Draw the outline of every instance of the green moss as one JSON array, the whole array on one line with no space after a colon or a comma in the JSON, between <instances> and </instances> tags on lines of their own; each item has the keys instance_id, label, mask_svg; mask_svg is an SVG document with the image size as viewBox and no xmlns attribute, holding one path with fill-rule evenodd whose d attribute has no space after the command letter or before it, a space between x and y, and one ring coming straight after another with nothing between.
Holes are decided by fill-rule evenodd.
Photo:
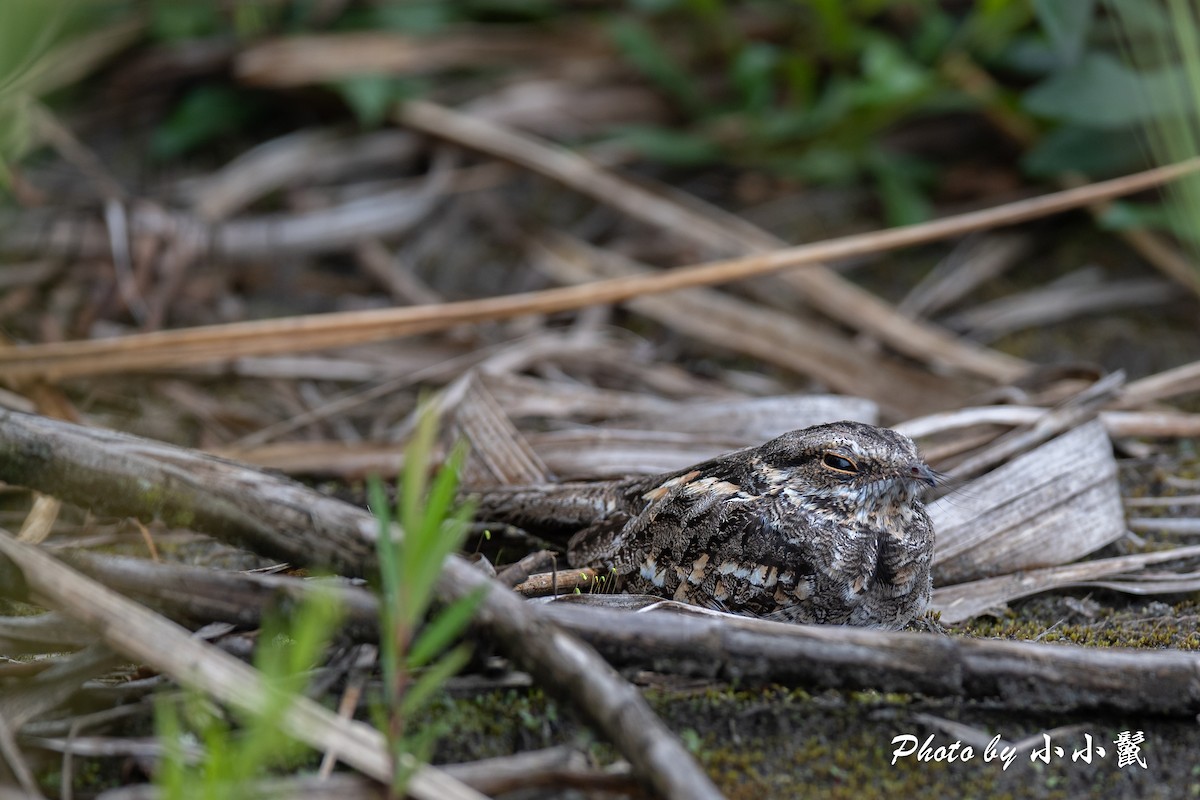
<instances>
[{"instance_id":1,"label":"green moss","mask_svg":"<svg viewBox=\"0 0 1200 800\"><path fill-rule=\"evenodd\" d=\"M980 617L951 630L956 634L976 637L1066 643L1096 647L1107 647L1196 650L1200 648L1200 634L1196 631L1200 618L1200 599L1191 595L1171 606L1160 602L1135 602L1124 608L1099 607L1091 619L1083 618L1064 603L1062 596L1054 595L1031 599L1019 604L1021 614L1009 609L1002 618Z\"/></svg>"},{"instance_id":2,"label":"green moss","mask_svg":"<svg viewBox=\"0 0 1200 800\"><path fill-rule=\"evenodd\" d=\"M1200 775L1191 772L1200 742L1200 730L1188 720L1123 720L1102 716L1011 713L979 702L870 691L814 691L778 686L689 684L680 680L673 686L649 688L644 693L649 704L671 729L682 735L704 769L731 800L820 797L847 798L874 796L1061 798L1094 795L1137 798L1162 781L1175 781L1174 786L1200 786ZM596 764L605 765L619 757L613 748L597 739L568 707L546 697L539 689L494 691L466 698L442 697L429 713L447 722L451 732L439 747L438 761L460 761L567 743L584 750ZM922 738L936 732L935 746L952 744L956 737L930 728L916 717L917 713L959 722L979 731L1016 741L1067 725L1080 725L1081 733L1055 733L1056 744L1068 749L1066 760L1031 764L1026 751L1005 772L997 762L985 763L977 746L972 761L953 763L921 762L910 756L891 764L894 736L908 733ZM1108 760L1090 765L1070 762L1070 750L1083 745L1082 732L1091 733L1095 741L1112 740L1119 730L1144 730L1148 741L1142 747L1153 769L1118 771L1110 744ZM1007 626L1010 634L1034 634L1035 625L1013 617L993 624ZM1105 618L1124 619L1123 612L1110 611Z\"/></svg>"}]
</instances>

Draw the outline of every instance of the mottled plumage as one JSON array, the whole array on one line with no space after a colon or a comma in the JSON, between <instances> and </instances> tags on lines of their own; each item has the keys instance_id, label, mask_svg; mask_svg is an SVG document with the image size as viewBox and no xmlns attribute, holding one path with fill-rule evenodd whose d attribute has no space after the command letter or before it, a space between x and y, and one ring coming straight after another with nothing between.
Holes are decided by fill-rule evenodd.
<instances>
[{"instance_id":1,"label":"mottled plumage","mask_svg":"<svg viewBox=\"0 0 1200 800\"><path fill-rule=\"evenodd\" d=\"M479 496L481 519L500 519L528 527L575 531L568 546L568 560L575 567L613 568L620 589L743 614L790 621L900 628L923 611L930 597L933 530L921 500L922 492L936 480L910 439L891 430L854 422L840 422L794 431L759 446L730 453L673 473L604 483L492 491Z\"/></svg>"}]
</instances>

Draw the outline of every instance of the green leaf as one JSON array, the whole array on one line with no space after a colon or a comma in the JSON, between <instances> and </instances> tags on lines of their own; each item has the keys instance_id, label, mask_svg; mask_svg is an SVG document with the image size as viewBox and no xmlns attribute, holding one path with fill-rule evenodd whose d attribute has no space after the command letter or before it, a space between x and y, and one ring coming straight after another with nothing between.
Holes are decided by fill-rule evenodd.
<instances>
[{"instance_id":1,"label":"green leaf","mask_svg":"<svg viewBox=\"0 0 1200 800\"><path fill-rule=\"evenodd\" d=\"M410 684L404 695L399 712L404 718L411 718L444 684L452 676L462 669L469 660L471 649L466 645L461 645L445 654L422 672L415 682Z\"/></svg>"},{"instance_id":2,"label":"green leaf","mask_svg":"<svg viewBox=\"0 0 1200 800\"><path fill-rule=\"evenodd\" d=\"M312 669L319 661L344 615L344 611L336 595L327 587L309 582L311 589L288 625L293 640L288 652L288 659L285 665L289 675L297 675Z\"/></svg>"},{"instance_id":3,"label":"green leaf","mask_svg":"<svg viewBox=\"0 0 1200 800\"><path fill-rule=\"evenodd\" d=\"M1033 7L1040 23L1061 63L1066 64L1076 64L1083 55L1093 18L1095 0L1034 0Z\"/></svg>"},{"instance_id":4,"label":"green leaf","mask_svg":"<svg viewBox=\"0 0 1200 800\"><path fill-rule=\"evenodd\" d=\"M662 42L642 23L627 18L619 20L608 29L621 55L692 114L700 114L705 108L704 99L696 88L696 83L689 71L679 65L668 53Z\"/></svg>"},{"instance_id":5,"label":"green leaf","mask_svg":"<svg viewBox=\"0 0 1200 800\"><path fill-rule=\"evenodd\" d=\"M374 3L365 8L353 9L345 15L343 20L348 28L399 31L411 34L429 34L438 33L454 22L461 20L462 9L458 5L438 0L407 0L403 2Z\"/></svg>"},{"instance_id":6,"label":"green leaf","mask_svg":"<svg viewBox=\"0 0 1200 800\"><path fill-rule=\"evenodd\" d=\"M645 14L654 15L676 10L686 5L686 0L628 0L628 4L632 10Z\"/></svg>"},{"instance_id":7,"label":"green leaf","mask_svg":"<svg viewBox=\"0 0 1200 800\"><path fill-rule=\"evenodd\" d=\"M169 42L210 36L219 32L224 25L218 5L207 0L155 0L150 5L149 21L152 38L157 41Z\"/></svg>"},{"instance_id":8,"label":"green leaf","mask_svg":"<svg viewBox=\"0 0 1200 800\"><path fill-rule=\"evenodd\" d=\"M1096 220L1104 230L1126 230L1146 227L1162 229L1168 227L1170 214L1165 207L1157 204L1153 205L1122 200L1114 201Z\"/></svg>"},{"instance_id":9,"label":"green leaf","mask_svg":"<svg viewBox=\"0 0 1200 800\"><path fill-rule=\"evenodd\" d=\"M400 478L400 490L399 495L401 524L407 537L420 529L423 522L421 510L428 483L428 466L431 460L437 431L437 418L435 408L431 405L425 404L418 410L418 422L406 449L404 470Z\"/></svg>"},{"instance_id":10,"label":"green leaf","mask_svg":"<svg viewBox=\"0 0 1200 800\"><path fill-rule=\"evenodd\" d=\"M400 569L403 584L400 588L404 613L410 627L414 627L427 609L445 556L460 546L462 533L455 527L446 528L443 522L453 498L463 451L458 447L437 475L431 489L427 483L427 467L433 451L437 421L433 411L423 412L406 454L404 474L402 480L405 505L402 509L405 529Z\"/></svg>"},{"instance_id":11,"label":"green leaf","mask_svg":"<svg viewBox=\"0 0 1200 800\"><path fill-rule=\"evenodd\" d=\"M1037 177L1052 177L1067 172L1080 172L1094 178L1111 176L1133 171L1146 166L1141 139L1136 128L1112 130L1098 130L1088 127L1068 125L1044 135L1022 159L1022 167L1029 175Z\"/></svg>"},{"instance_id":12,"label":"green leaf","mask_svg":"<svg viewBox=\"0 0 1200 800\"><path fill-rule=\"evenodd\" d=\"M1200 239L1200 230L1193 215L1181 215L1174 203L1170 205L1139 203L1124 200L1113 202L1097 220L1103 229L1119 231L1142 228L1147 228L1167 231L1181 239L1187 240L1194 247Z\"/></svg>"},{"instance_id":13,"label":"green leaf","mask_svg":"<svg viewBox=\"0 0 1200 800\"><path fill-rule=\"evenodd\" d=\"M4 0L0 5L0 188L9 185L11 178L10 167L27 154L33 142L33 112L36 94L45 90L45 74L55 61L56 47L78 20L79 4L73 0Z\"/></svg>"},{"instance_id":14,"label":"green leaf","mask_svg":"<svg viewBox=\"0 0 1200 800\"><path fill-rule=\"evenodd\" d=\"M441 720L435 720L417 730L408 732L396 742L391 742L392 752L396 755L393 785L394 797L406 797L406 788L413 775L421 765L432 760L436 740L446 732L447 727Z\"/></svg>"},{"instance_id":15,"label":"green leaf","mask_svg":"<svg viewBox=\"0 0 1200 800\"><path fill-rule=\"evenodd\" d=\"M375 546L379 562L380 620L380 659L384 678L385 702L395 701L390 695L399 667L401 643L397 641L397 607L399 603L399 582L398 547L392 537L392 524L390 506L381 482L377 476L371 475L367 480L368 503L380 525Z\"/></svg>"},{"instance_id":16,"label":"green leaf","mask_svg":"<svg viewBox=\"0 0 1200 800\"><path fill-rule=\"evenodd\" d=\"M1106 0L1106 6L1114 12L1119 21L1123 34L1131 40L1137 37L1149 36L1156 37L1173 35L1173 23L1166 9L1157 3L1152 3L1145 0Z\"/></svg>"},{"instance_id":17,"label":"green leaf","mask_svg":"<svg viewBox=\"0 0 1200 800\"><path fill-rule=\"evenodd\" d=\"M701 166L713 163L722 156L721 148L706 136L692 132L652 127L628 126L611 139L612 143L632 148L649 160L668 165L679 166Z\"/></svg>"},{"instance_id":18,"label":"green leaf","mask_svg":"<svg viewBox=\"0 0 1200 800\"><path fill-rule=\"evenodd\" d=\"M281 734L280 728L283 718L307 684L309 672L322 655L343 612L333 593L318 587L303 599L289 618L278 612L268 615L264 621L255 658L255 665L262 675L266 690L256 713L239 715L245 723L235 748L214 751L211 764L224 766L229 773L224 777L234 782L251 778L262 771L266 765L294 757L304 749L300 743ZM229 738L226 731L217 731L216 736L222 749Z\"/></svg>"},{"instance_id":19,"label":"green leaf","mask_svg":"<svg viewBox=\"0 0 1200 800\"><path fill-rule=\"evenodd\" d=\"M750 113L759 114L770 108L774 93L774 76L780 60L780 52L774 45L758 42L754 42L740 49L732 64L732 78L740 90L743 108Z\"/></svg>"},{"instance_id":20,"label":"green leaf","mask_svg":"<svg viewBox=\"0 0 1200 800\"><path fill-rule=\"evenodd\" d=\"M32 132L33 120L30 106L31 102L27 96L18 94L0 98L0 163L16 161L26 154L32 142Z\"/></svg>"},{"instance_id":21,"label":"green leaf","mask_svg":"<svg viewBox=\"0 0 1200 800\"><path fill-rule=\"evenodd\" d=\"M440 576L442 564L448 554L459 548L469 527L470 510L464 507L442 522L424 530L416 537L410 535L406 539L406 544L422 544L420 553L408 552L406 557L409 561L406 579L409 583L409 590L405 595L412 608L406 610L413 628L424 614L433 596L434 587Z\"/></svg>"},{"instance_id":22,"label":"green leaf","mask_svg":"<svg viewBox=\"0 0 1200 800\"><path fill-rule=\"evenodd\" d=\"M967 19L961 26L962 34L969 45L985 58L1000 52L1010 43L1016 33L1027 26L1032 14L1030 6L1027 2L1015 2L1011 0L976 0Z\"/></svg>"},{"instance_id":23,"label":"green leaf","mask_svg":"<svg viewBox=\"0 0 1200 800\"><path fill-rule=\"evenodd\" d=\"M802 155L778 163L778 169L788 175L822 184L847 184L861 173L861 161L857 154L831 143L827 145L818 144L808 148Z\"/></svg>"},{"instance_id":24,"label":"green leaf","mask_svg":"<svg viewBox=\"0 0 1200 800\"><path fill-rule=\"evenodd\" d=\"M29 74L37 63L61 39L79 5L73 0L5 0L0 5L0 94L20 88L20 81Z\"/></svg>"},{"instance_id":25,"label":"green leaf","mask_svg":"<svg viewBox=\"0 0 1200 800\"><path fill-rule=\"evenodd\" d=\"M228 87L202 86L188 93L165 122L160 125L151 138L150 151L154 157L165 160L181 156L217 139L232 134L261 113L261 106L253 102L248 95Z\"/></svg>"},{"instance_id":26,"label":"green leaf","mask_svg":"<svg viewBox=\"0 0 1200 800\"><path fill-rule=\"evenodd\" d=\"M925 63L933 63L939 59L950 45L954 37L956 25L950 15L934 7L926 7L918 20L918 28L909 43L909 48L914 57Z\"/></svg>"},{"instance_id":27,"label":"green leaf","mask_svg":"<svg viewBox=\"0 0 1200 800\"><path fill-rule=\"evenodd\" d=\"M425 511L421 527L431 533L424 539L431 544L432 558L435 563L418 559L418 568L422 569L439 567L446 554L457 549L462 543L434 533L450 514L458 483L458 475L466 456L466 445L461 443L454 447L450 455L438 472L425 500Z\"/></svg>"},{"instance_id":28,"label":"green leaf","mask_svg":"<svg viewBox=\"0 0 1200 800\"><path fill-rule=\"evenodd\" d=\"M851 4L841 0L811 0L811 9L818 19L823 48L836 57L851 53L856 42L857 23L850 15Z\"/></svg>"},{"instance_id":29,"label":"green leaf","mask_svg":"<svg viewBox=\"0 0 1200 800\"><path fill-rule=\"evenodd\" d=\"M860 103L868 105L890 105L903 102L927 91L932 86L932 74L927 68L915 61L892 39L880 36L873 36L868 41L862 55L862 72L867 81L856 93Z\"/></svg>"},{"instance_id":30,"label":"green leaf","mask_svg":"<svg viewBox=\"0 0 1200 800\"><path fill-rule=\"evenodd\" d=\"M1194 100L1188 101L1182 74L1175 68L1152 73L1138 73L1106 53L1089 52L1075 66L1057 73L1025 93L1023 107L1031 113L1070 124L1098 128L1115 129L1150 120L1164 112L1177 113L1185 110L1184 102L1194 107Z\"/></svg>"},{"instance_id":31,"label":"green leaf","mask_svg":"<svg viewBox=\"0 0 1200 800\"><path fill-rule=\"evenodd\" d=\"M1016 36L995 60L995 67L1001 70L1012 72L1025 77L1042 78L1062 68L1060 61L1052 48L1043 37L1029 34Z\"/></svg>"},{"instance_id":32,"label":"green leaf","mask_svg":"<svg viewBox=\"0 0 1200 800\"><path fill-rule=\"evenodd\" d=\"M350 108L361 126L365 128L376 128L385 121L391 108L408 94L399 80L394 77L385 75L357 75L333 83L334 88Z\"/></svg>"},{"instance_id":33,"label":"green leaf","mask_svg":"<svg viewBox=\"0 0 1200 800\"><path fill-rule=\"evenodd\" d=\"M884 205L886 222L891 226L911 225L927 220L932 216L932 210L927 197L920 185L923 179L928 177L928 172L921 163L910 157L892 155L874 150L869 159L869 164L878 184L881 199Z\"/></svg>"},{"instance_id":34,"label":"green leaf","mask_svg":"<svg viewBox=\"0 0 1200 800\"><path fill-rule=\"evenodd\" d=\"M378 476L370 475L367 481L368 504L378 522L376 546L380 575L380 591L384 600L383 609L385 614L390 613L397 594L399 547L394 538L393 525L390 504Z\"/></svg>"},{"instance_id":35,"label":"green leaf","mask_svg":"<svg viewBox=\"0 0 1200 800\"><path fill-rule=\"evenodd\" d=\"M164 750L154 773L154 781L166 798L184 798L187 778L186 762L183 746L184 729L174 699L160 694L154 702L156 734Z\"/></svg>"},{"instance_id":36,"label":"green leaf","mask_svg":"<svg viewBox=\"0 0 1200 800\"><path fill-rule=\"evenodd\" d=\"M448 647L451 642L465 630L486 592L485 587L458 599L438 612L415 639L408 656L408 668L417 669L424 666L435 656Z\"/></svg>"}]
</instances>

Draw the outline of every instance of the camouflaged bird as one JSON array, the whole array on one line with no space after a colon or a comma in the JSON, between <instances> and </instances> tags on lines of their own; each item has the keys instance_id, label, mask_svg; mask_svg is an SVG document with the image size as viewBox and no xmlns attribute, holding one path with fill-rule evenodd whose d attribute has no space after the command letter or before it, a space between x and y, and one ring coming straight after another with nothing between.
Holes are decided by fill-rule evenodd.
<instances>
[{"instance_id":1,"label":"camouflaged bird","mask_svg":"<svg viewBox=\"0 0 1200 800\"><path fill-rule=\"evenodd\" d=\"M892 430L845 420L790 432L759 446L733 452L673 473L608 482L490 490L477 496L477 517L545 531L572 532L567 557L573 567L613 568L619 590L669 598L709 608L785 621L899 629L924 611L930 596L934 533L920 496L937 481L910 439Z\"/></svg>"}]
</instances>

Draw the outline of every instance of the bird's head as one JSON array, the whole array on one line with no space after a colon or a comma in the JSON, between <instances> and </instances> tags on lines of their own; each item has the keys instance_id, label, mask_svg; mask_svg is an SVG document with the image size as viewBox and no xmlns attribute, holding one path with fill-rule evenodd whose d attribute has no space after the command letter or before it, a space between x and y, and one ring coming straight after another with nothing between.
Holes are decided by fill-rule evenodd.
<instances>
[{"instance_id":1,"label":"bird's head","mask_svg":"<svg viewBox=\"0 0 1200 800\"><path fill-rule=\"evenodd\" d=\"M823 505L829 504L860 518L911 508L929 488L937 484L939 476L924 462L912 440L892 430L852 421L843 421L792 431L766 443L759 448L758 461L782 487Z\"/></svg>"}]
</instances>

